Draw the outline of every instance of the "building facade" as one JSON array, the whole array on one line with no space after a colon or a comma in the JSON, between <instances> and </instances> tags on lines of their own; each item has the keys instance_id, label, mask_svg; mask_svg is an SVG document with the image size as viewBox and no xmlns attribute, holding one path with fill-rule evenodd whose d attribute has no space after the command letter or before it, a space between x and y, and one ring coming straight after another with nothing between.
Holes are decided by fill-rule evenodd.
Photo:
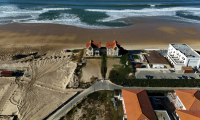
<instances>
[{"instance_id":1,"label":"building facade","mask_svg":"<svg viewBox=\"0 0 200 120\"><path fill-rule=\"evenodd\" d=\"M86 56L99 56L100 54L101 42L93 42L93 40L90 40L90 42L86 44L86 53L85 51Z\"/></svg>"},{"instance_id":2,"label":"building facade","mask_svg":"<svg viewBox=\"0 0 200 120\"><path fill-rule=\"evenodd\" d=\"M170 100L174 105L177 110L186 110L185 106L184 105L177 94L175 93L177 92L170 92L169 94L168 92L168 97Z\"/></svg>"},{"instance_id":3,"label":"building facade","mask_svg":"<svg viewBox=\"0 0 200 120\"><path fill-rule=\"evenodd\" d=\"M106 48L108 57L109 55L114 56L119 56L120 54L120 44L115 40L112 42L106 42Z\"/></svg>"},{"instance_id":4,"label":"building facade","mask_svg":"<svg viewBox=\"0 0 200 120\"><path fill-rule=\"evenodd\" d=\"M200 62L200 55L190 47L186 44L169 44L169 46L167 56L168 60L173 64L175 68L181 69L183 65L184 66L188 66L194 68L199 68Z\"/></svg>"}]
</instances>

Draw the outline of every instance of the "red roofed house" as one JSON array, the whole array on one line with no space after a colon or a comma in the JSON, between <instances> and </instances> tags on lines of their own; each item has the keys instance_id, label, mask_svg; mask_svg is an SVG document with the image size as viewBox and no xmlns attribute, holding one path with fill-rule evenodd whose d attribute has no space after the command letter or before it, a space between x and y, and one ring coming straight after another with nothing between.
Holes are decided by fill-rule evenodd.
<instances>
[{"instance_id":1,"label":"red roofed house","mask_svg":"<svg viewBox=\"0 0 200 120\"><path fill-rule=\"evenodd\" d=\"M200 92L196 90L174 90L175 92L170 95L173 97L170 97L171 101L173 101L175 106L177 110L176 109L176 114L179 118L179 120L200 120Z\"/></svg>"},{"instance_id":2,"label":"red roofed house","mask_svg":"<svg viewBox=\"0 0 200 120\"><path fill-rule=\"evenodd\" d=\"M93 40L90 40L90 42L86 44L87 49L86 50L86 56L93 56L98 55L99 57L100 54L101 42L93 42Z\"/></svg>"},{"instance_id":3,"label":"red roofed house","mask_svg":"<svg viewBox=\"0 0 200 120\"><path fill-rule=\"evenodd\" d=\"M177 115L178 113L179 120L200 120L200 111L196 111L184 110L176 110Z\"/></svg>"},{"instance_id":4,"label":"red roofed house","mask_svg":"<svg viewBox=\"0 0 200 120\"><path fill-rule=\"evenodd\" d=\"M149 100L148 96L145 90L128 90L122 89L122 94L118 97L121 101L122 100L124 112L124 116L123 119L132 120L157 120L157 118Z\"/></svg>"},{"instance_id":5,"label":"red roofed house","mask_svg":"<svg viewBox=\"0 0 200 120\"><path fill-rule=\"evenodd\" d=\"M200 92L196 90L173 90L176 92L174 93L176 100L175 105L176 109L181 110L200 110Z\"/></svg>"},{"instance_id":6,"label":"red roofed house","mask_svg":"<svg viewBox=\"0 0 200 120\"><path fill-rule=\"evenodd\" d=\"M112 42L106 42L107 55L118 56L119 56L120 48L120 44L115 40Z\"/></svg>"}]
</instances>

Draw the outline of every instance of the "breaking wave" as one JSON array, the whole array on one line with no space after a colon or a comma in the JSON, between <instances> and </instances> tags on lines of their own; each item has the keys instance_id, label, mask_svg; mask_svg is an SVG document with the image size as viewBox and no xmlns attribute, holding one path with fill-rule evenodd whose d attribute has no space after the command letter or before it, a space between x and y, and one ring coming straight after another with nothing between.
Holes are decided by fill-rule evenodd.
<instances>
[{"instance_id":1,"label":"breaking wave","mask_svg":"<svg viewBox=\"0 0 200 120\"><path fill-rule=\"evenodd\" d=\"M0 5L0 24L5 24L17 22L22 23L49 23L60 24L69 25L86 28L97 29L104 29L116 27L123 27L128 25L130 24L123 23L121 23L125 21L121 21L117 23L116 24L116 20L125 18L134 17L157 16L168 16L177 18L177 20L186 21L184 22L200 23L200 8L196 7L176 7L160 8L156 6L164 6L160 4L148 4L149 8L131 9L107 9L103 8L99 9L85 9L65 7L53 6L55 7L44 7L20 8L19 6L15 5ZM85 16L90 16L88 17L83 17ZM94 20L89 20L92 19ZM113 25L108 25L111 24Z\"/></svg>"}]
</instances>

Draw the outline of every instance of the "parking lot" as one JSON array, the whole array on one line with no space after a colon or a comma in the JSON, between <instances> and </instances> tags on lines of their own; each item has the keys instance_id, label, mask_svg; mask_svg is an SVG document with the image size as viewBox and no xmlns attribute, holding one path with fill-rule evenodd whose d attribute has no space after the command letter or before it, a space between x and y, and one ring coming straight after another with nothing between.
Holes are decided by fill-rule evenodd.
<instances>
[{"instance_id":1,"label":"parking lot","mask_svg":"<svg viewBox=\"0 0 200 120\"><path fill-rule=\"evenodd\" d=\"M185 76L189 79L200 79L199 74L193 73L183 73L179 71L172 72L169 70L137 70L136 74L136 78L139 79L147 79L146 76L152 76L149 78L154 79L185 79L184 76Z\"/></svg>"}]
</instances>

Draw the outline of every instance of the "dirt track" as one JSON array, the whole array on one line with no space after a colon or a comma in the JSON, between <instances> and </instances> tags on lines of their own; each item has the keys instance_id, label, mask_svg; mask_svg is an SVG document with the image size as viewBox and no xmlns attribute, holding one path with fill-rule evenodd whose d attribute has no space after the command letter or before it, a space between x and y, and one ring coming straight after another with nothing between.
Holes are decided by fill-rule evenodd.
<instances>
[{"instance_id":1,"label":"dirt track","mask_svg":"<svg viewBox=\"0 0 200 120\"><path fill-rule=\"evenodd\" d=\"M36 59L28 58L33 59L25 62L21 63L21 59L16 61L2 62L0 63L2 68L6 69L7 67L11 70L14 70L24 68L25 73L22 77L18 77L15 81L15 77L12 81L10 77L8 81L2 79L0 82L0 87L7 85L7 88L4 87L4 91L0 97L2 97L0 106L2 115L9 115L16 114L22 120L31 120L42 119L49 115L53 111L59 106L73 96L77 91L70 90L68 91L66 90L66 86L70 81L74 71L76 67L76 63L71 60L71 53L62 53L62 50L56 50L48 52L44 55ZM12 107L17 108L13 111L9 111Z\"/></svg>"}]
</instances>

